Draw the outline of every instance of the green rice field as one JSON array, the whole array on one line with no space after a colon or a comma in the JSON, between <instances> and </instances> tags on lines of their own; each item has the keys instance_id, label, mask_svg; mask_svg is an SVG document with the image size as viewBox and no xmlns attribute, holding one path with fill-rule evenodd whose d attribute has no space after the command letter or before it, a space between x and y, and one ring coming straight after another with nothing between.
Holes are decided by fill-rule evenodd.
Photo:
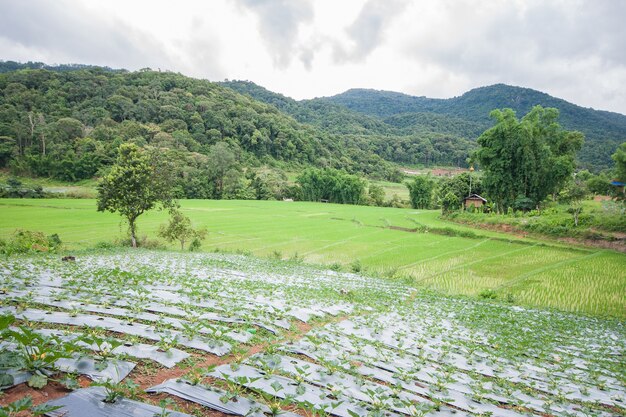
<instances>
[{"instance_id":1,"label":"green rice field","mask_svg":"<svg viewBox=\"0 0 626 417\"><path fill-rule=\"evenodd\" d=\"M195 226L204 226L210 231L202 247L203 251L244 252L260 257L269 257L327 265L333 268L402 281L412 286L431 289L442 293L484 297L488 289L500 300L528 306L547 307L595 315L626 317L626 255L606 250L573 247L453 224L440 219L437 211L277 201L230 201L182 200L182 211L192 219ZM5 238L18 228L58 234L69 250L92 248L100 242L110 242L125 235L126 227L117 214L97 213L95 200L50 199L38 200L0 199L0 236ZM139 222L140 234L155 239L158 226L167 220L167 212L154 211L141 216Z\"/></svg>"}]
</instances>

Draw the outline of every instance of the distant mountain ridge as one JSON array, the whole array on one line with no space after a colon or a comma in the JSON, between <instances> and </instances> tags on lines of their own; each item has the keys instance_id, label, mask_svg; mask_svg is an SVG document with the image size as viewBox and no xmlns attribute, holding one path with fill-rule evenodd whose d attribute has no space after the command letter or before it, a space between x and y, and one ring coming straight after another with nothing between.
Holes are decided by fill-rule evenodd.
<instances>
[{"instance_id":1,"label":"distant mountain ridge","mask_svg":"<svg viewBox=\"0 0 626 417\"><path fill-rule=\"evenodd\" d=\"M520 118L536 105L558 108L560 112L560 122L566 129L582 131L586 137L586 143L580 154L580 159L584 164L605 167L611 164L610 156L621 142L626 141L626 116L622 114L582 107L533 89L499 84L473 89L457 97L446 99L437 99L412 96L401 93L366 89L352 89L340 94L315 100L340 105L359 113L388 120L403 114L405 119L411 114L419 114L428 113L452 116L488 128L492 124L489 118L490 111L497 108L512 108Z\"/></svg>"},{"instance_id":2,"label":"distant mountain ridge","mask_svg":"<svg viewBox=\"0 0 626 417\"><path fill-rule=\"evenodd\" d=\"M494 109L512 108L520 118L536 105L558 108L560 112L560 122L567 130L579 130L585 134L586 142L578 156L582 166L594 170L609 168L612 164L611 155L620 143L626 140L626 115L582 107L533 89L500 84L472 89L460 96L447 99L441 99L413 96L397 92L366 89L351 89L338 95L298 101L268 90L249 81L227 81L220 84L276 107L281 111L289 114L301 122L311 124L334 133L368 136L379 149L383 140L393 147L399 138L413 137L426 135L430 138L445 136L451 138L463 149L472 148L465 141L473 141L485 130L494 125L488 114ZM397 162L416 162L379 151L378 153ZM404 146L405 153L412 150Z\"/></svg>"},{"instance_id":3,"label":"distant mountain ridge","mask_svg":"<svg viewBox=\"0 0 626 417\"><path fill-rule=\"evenodd\" d=\"M250 81L226 81L217 83L189 78L179 74L144 69L136 72L81 64L46 65L40 62L20 63L0 60L0 101L6 105L0 108L0 136L30 142L27 113L34 110L45 116L45 126L69 115L90 128L110 116L117 123L129 119L144 123L166 123L165 130L186 126L187 134L196 135L199 143L215 141L217 137L237 139L246 151L261 159L266 152L272 157L290 163L295 159L311 161L323 155L324 160L334 159L334 164L348 166L359 160L351 169L362 167L365 159L371 167L382 165L374 156L405 165L449 165L466 166L468 155L477 147L476 138L494 123L488 116L492 109L513 108L521 118L536 104L560 109L560 122L566 129L582 131L587 140L578 156L581 166L596 171L614 166L610 156L626 138L626 115L584 108L536 90L500 84L473 89L460 96L448 99L418 97L396 92L361 89L353 89L334 96L299 101L268 90ZM297 153L280 148L287 131ZM346 154L336 159L327 154L331 148ZM46 85L52 74L65 84ZM183 97L182 93L197 96L207 103L196 103L199 99ZM148 78L156 84L152 86L140 85ZM269 128L276 122L282 129ZM233 91L249 98L233 96Z\"/></svg>"}]
</instances>

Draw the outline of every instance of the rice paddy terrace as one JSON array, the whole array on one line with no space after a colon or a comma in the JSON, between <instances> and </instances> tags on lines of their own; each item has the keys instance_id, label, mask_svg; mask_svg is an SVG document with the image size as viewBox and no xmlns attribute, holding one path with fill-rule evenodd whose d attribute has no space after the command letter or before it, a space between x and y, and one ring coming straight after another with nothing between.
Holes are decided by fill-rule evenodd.
<instances>
[{"instance_id":1,"label":"rice paddy terrace","mask_svg":"<svg viewBox=\"0 0 626 417\"><path fill-rule=\"evenodd\" d=\"M312 264L322 264L345 271L360 270L368 275L404 281L410 286L435 290L442 293L475 296L488 291L502 300L532 307L548 307L600 316L626 317L626 255L614 251L576 247L463 226L441 220L437 211L433 211L295 202L182 200L182 209L197 227L207 227L209 234L202 247L202 251L241 252L265 258L296 259ZM125 227L116 214L96 212L95 200L51 200L1 199L0 206L0 237L8 237L17 228L40 230L48 234L57 233L69 250L93 247L100 242L109 242L124 235ZM167 221L167 212L152 211L139 218L140 233L155 238L159 225Z\"/></svg>"},{"instance_id":2,"label":"rice paddy terrace","mask_svg":"<svg viewBox=\"0 0 626 417\"><path fill-rule=\"evenodd\" d=\"M437 294L417 289L405 280L383 279L321 269L300 263L217 253L184 253L137 250L78 251L75 262L63 262L58 255L11 256L0 259L1 316L0 377L4 415L10 415L8 404L40 407L30 412L56 416L265 416L330 415L340 417L375 416L626 416L626 330L621 319L605 319Z\"/></svg>"}]
</instances>

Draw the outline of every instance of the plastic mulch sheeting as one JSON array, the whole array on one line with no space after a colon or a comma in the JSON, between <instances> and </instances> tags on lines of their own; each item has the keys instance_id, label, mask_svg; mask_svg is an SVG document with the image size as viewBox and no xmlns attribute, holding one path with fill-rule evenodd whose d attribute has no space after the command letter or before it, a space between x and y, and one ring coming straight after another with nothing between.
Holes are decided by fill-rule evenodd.
<instances>
[{"instance_id":1,"label":"plastic mulch sheeting","mask_svg":"<svg viewBox=\"0 0 626 417\"><path fill-rule=\"evenodd\" d=\"M71 314L63 312L36 310L38 309L28 309L18 313L16 309L11 307L1 307L0 313L9 313L14 315L19 319L40 322L72 325L76 326L101 327L116 332L129 334L146 338L152 340L159 341L165 336L177 339L177 344L205 351L220 356L227 354L231 350L231 346L228 342L211 340L205 341L198 338L187 338L180 332L170 330L166 332L160 333L156 331L150 326L140 323L129 323L112 317L91 315L87 314Z\"/></svg>"},{"instance_id":2,"label":"plastic mulch sheeting","mask_svg":"<svg viewBox=\"0 0 626 417\"><path fill-rule=\"evenodd\" d=\"M50 401L45 405L52 406L63 406L60 409L44 414L49 417L153 417L163 414L163 408L143 403L122 398L113 403L107 403L103 402L106 396L106 392L104 388L100 387L91 387L75 391L65 397ZM191 417L190 415L174 411L166 410L164 415L171 417Z\"/></svg>"},{"instance_id":3,"label":"plastic mulch sheeting","mask_svg":"<svg viewBox=\"0 0 626 417\"><path fill-rule=\"evenodd\" d=\"M91 358L81 357L79 358L63 358L59 359L55 362L55 366L61 371L71 373L76 372L86 376L95 381L109 381L117 383L123 380L132 370L137 364L129 362L114 359L107 361L107 367L101 370L97 369L97 362Z\"/></svg>"},{"instance_id":4,"label":"plastic mulch sheeting","mask_svg":"<svg viewBox=\"0 0 626 417\"><path fill-rule=\"evenodd\" d=\"M282 376L274 375L268 376L262 371L247 365L242 365L233 370L228 364L216 368L206 375L219 378L235 380L245 387L255 390L259 390L265 393L281 399L289 398L296 402L309 404L317 409L338 417L345 417L366 416L370 414L370 407L345 396L337 399L333 398L333 392L308 383L297 383L293 380ZM385 410L380 416L391 417L399 417L399 414Z\"/></svg>"},{"instance_id":5,"label":"plastic mulch sheeting","mask_svg":"<svg viewBox=\"0 0 626 417\"><path fill-rule=\"evenodd\" d=\"M270 413L270 409L265 405L244 397L239 396L224 402L222 400L227 393L214 387L209 388L199 385L193 385L181 380L170 379L159 385L147 389L146 392L151 393L159 393L164 392L224 413L249 417L265 417L265 413ZM298 415L288 412L284 412L279 415L286 417L299 417Z\"/></svg>"},{"instance_id":6,"label":"plastic mulch sheeting","mask_svg":"<svg viewBox=\"0 0 626 417\"><path fill-rule=\"evenodd\" d=\"M112 349L110 344L105 342L101 347L94 344L90 345L84 342L76 342L80 345L99 352L100 348L108 348L114 354L123 354L142 359L150 359L161 364L169 369L174 366L179 362L189 357L188 353L175 348L171 348L166 351L162 351L158 346L139 343L134 344L128 341L122 341L124 344ZM49 329L37 329L36 332L47 336L56 336L66 341L71 341L76 339L81 335L77 333L70 333Z\"/></svg>"}]
</instances>

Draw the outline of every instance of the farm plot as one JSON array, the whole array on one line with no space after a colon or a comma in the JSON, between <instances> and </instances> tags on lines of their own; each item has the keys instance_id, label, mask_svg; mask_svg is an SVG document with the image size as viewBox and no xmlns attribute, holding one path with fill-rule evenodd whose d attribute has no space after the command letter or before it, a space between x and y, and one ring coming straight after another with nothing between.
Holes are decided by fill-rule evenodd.
<instances>
[{"instance_id":1,"label":"farm plot","mask_svg":"<svg viewBox=\"0 0 626 417\"><path fill-rule=\"evenodd\" d=\"M211 200L181 200L181 209L192 221L195 227L205 227L210 231L201 250L237 253L249 253L259 257L301 260L310 264L322 264L345 271L365 271L370 275L411 281L413 285L431 289L448 294L476 296L486 291L503 300L509 299L526 306L555 308L589 314L626 318L626 256L621 253L603 250L578 248L562 244L463 226L439 218L441 212L435 211L300 202ZM110 246L111 241L125 236L126 228L117 214L96 212L96 200L2 199L0 203L0 239L10 239L17 228L40 231L46 234L58 234L67 250L74 250ZM167 219L166 211L152 211L139 218L140 234L154 239L159 228ZM178 242L169 248L179 249Z\"/></svg>"},{"instance_id":2,"label":"farm plot","mask_svg":"<svg viewBox=\"0 0 626 417\"><path fill-rule=\"evenodd\" d=\"M0 310L2 337L0 344L0 404L6 405L48 385L58 386L53 399L45 404L47 415L177 415L219 413L246 416L334 415L339 417L374 416L520 416L626 415L626 331L622 322L440 296L416 291L400 282L322 270L306 265L219 254L192 254L140 251L86 252L70 263L51 256L11 257L0 260Z\"/></svg>"}]
</instances>

